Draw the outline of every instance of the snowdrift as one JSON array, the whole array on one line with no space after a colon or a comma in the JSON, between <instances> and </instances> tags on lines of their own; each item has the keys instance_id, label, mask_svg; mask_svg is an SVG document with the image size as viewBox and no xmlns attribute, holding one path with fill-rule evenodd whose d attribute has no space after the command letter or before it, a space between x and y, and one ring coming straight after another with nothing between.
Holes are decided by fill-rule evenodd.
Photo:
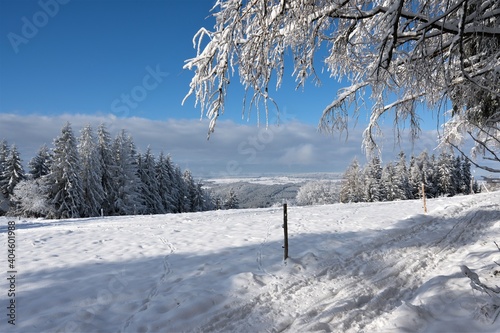
<instances>
[{"instance_id":1,"label":"snowdrift","mask_svg":"<svg viewBox=\"0 0 500 333\"><path fill-rule=\"evenodd\" d=\"M500 320L491 317L491 297L470 288L470 281L462 272L460 266L467 265L484 283L494 286L500 282L500 253L493 242L500 242L500 191L470 196L434 199L427 202L429 212L424 215L421 201L350 204L302 207L288 207L289 259L283 262L282 208L272 208L145 216L133 216L63 220L15 220L16 263L15 300L15 326L11 325L4 313L0 328L4 332L322 332L500 332ZM0 229L4 268L7 273L8 218L0 218ZM3 278L0 304L5 313L12 297L7 297L8 281Z\"/></svg>"}]
</instances>

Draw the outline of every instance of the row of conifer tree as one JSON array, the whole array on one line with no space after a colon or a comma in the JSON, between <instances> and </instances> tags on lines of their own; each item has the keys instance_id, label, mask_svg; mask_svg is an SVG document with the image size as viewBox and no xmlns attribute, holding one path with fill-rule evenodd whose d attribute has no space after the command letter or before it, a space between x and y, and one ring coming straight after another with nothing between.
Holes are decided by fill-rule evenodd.
<instances>
[{"instance_id":1,"label":"row of conifer tree","mask_svg":"<svg viewBox=\"0 0 500 333\"><path fill-rule=\"evenodd\" d=\"M382 167L380 157L373 156L363 168L355 158L344 174L340 192L340 201L345 203L350 202L371 202L416 199L421 198L423 192L427 198L442 196L453 196L459 194L469 194L479 192L479 187L477 181L473 179L471 172L471 165L468 159L460 156L455 156L450 152L443 150L438 156L430 155L425 151L416 157L412 155L408 166L404 152L400 152L396 162L389 162Z\"/></svg>"},{"instance_id":2,"label":"row of conifer tree","mask_svg":"<svg viewBox=\"0 0 500 333\"><path fill-rule=\"evenodd\" d=\"M5 140L0 143L0 199L9 202L8 213L21 216L56 218L72 218L108 215L156 214L201 211L213 209L214 205L208 192L202 188L202 184L195 181L189 170L183 171L173 163L170 156L162 152L156 158L149 147L144 154L138 152L131 136L123 129L113 140L104 124L100 124L96 134L90 125L83 128L78 139L73 133L71 126L68 122L61 130L60 135L54 140L52 150L44 144L28 164L29 171L25 174L18 150L15 145L10 148Z\"/></svg>"}]
</instances>

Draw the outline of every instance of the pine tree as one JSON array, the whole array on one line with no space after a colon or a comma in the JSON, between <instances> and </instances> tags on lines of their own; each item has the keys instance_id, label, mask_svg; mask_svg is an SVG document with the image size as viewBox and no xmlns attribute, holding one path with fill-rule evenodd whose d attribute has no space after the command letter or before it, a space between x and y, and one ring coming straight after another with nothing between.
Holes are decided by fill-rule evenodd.
<instances>
[{"instance_id":1,"label":"pine tree","mask_svg":"<svg viewBox=\"0 0 500 333\"><path fill-rule=\"evenodd\" d=\"M362 170L357 159L354 159L348 167L344 174L340 192L340 201L345 203L353 202L354 203L363 201L363 191L362 174Z\"/></svg>"},{"instance_id":2,"label":"pine tree","mask_svg":"<svg viewBox=\"0 0 500 333\"><path fill-rule=\"evenodd\" d=\"M51 156L49 149L46 145L42 145L39 149L35 157L32 158L28 164L29 168L29 173L33 179L37 179L44 176L49 174L50 170Z\"/></svg>"},{"instance_id":3,"label":"pine tree","mask_svg":"<svg viewBox=\"0 0 500 333\"><path fill-rule=\"evenodd\" d=\"M198 207L197 188L191 173L189 170L185 170L183 174L183 178L184 182L186 185L189 201L190 204L189 209L190 212L198 211Z\"/></svg>"},{"instance_id":4,"label":"pine tree","mask_svg":"<svg viewBox=\"0 0 500 333\"><path fill-rule=\"evenodd\" d=\"M471 194L472 191L471 184L473 178L471 174L471 164L468 158L462 157L461 164L461 176L462 180L461 185L461 193L466 194Z\"/></svg>"},{"instance_id":5,"label":"pine tree","mask_svg":"<svg viewBox=\"0 0 500 333\"><path fill-rule=\"evenodd\" d=\"M3 163L2 180L0 184L0 190L5 198L9 198L13 193L15 186L21 181L25 179L24 171L20 157L17 147L14 144L9 151L9 154Z\"/></svg>"},{"instance_id":6,"label":"pine tree","mask_svg":"<svg viewBox=\"0 0 500 333\"><path fill-rule=\"evenodd\" d=\"M104 195L105 193L101 206L105 215L112 215L116 212L115 204L117 197L117 187L115 177L118 173L118 169L113 152L112 141L111 137L104 124L100 124L97 133L97 154L102 166L101 175L101 185Z\"/></svg>"},{"instance_id":7,"label":"pine tree","mask_svg":"<svg viewBox=\"0 0 500 333\"><path fill-rule=\"evenodd\" d=\"M417 199L422 197L422 184L424 184L426 197L433 197L437 196L437 172L434 154L430 160L427 151L422 151L417 158L412 157L410 161L409 177L409 181L412 195L413 198Z\"/></svg>"},{"instance_id":8,"label":"pine tree","mask_svg":"<svg viewBox=\"0 0 500 333\"><path fill-rule=\"evenodd\" d=\"M197 189L202 201L201 210L202 211L204 211L213 210L215 206L213 203L210 192L204 189L203 190L203 185L201 182L197 183Z\"/></svg>"},{"instance_id":9,"label":"pine tree","mask_svg":"<svg viewBox=\"0 0 500 333\"><path fill-rule=\"evenodd\" d=\"M82 210L84 203L82 183L80 178L81 172L81 166L77 148L77 144L70 124L68 123L62 128L60 136L54 140L53 158L50 173L47 177L50 186L49 201L54 209L53 213L55 218L76 218L81 216Z\"/></svg>"},{"instance_id":10,"label":"pine tree","mask_svg":"<svg viewBox=\"0 0 500 333\"><path fill-rule=\"evenodd\" d=\"M114 213L118 215L131 215L143 213L143 199L141 195L141 181L138 175L137 156L135 146L132 137L123 130L116 136L113 147L116 167L117 165L113 179L116 185L117 194L114 206L115 210Z\"/></svg>"},{"instance_id":11,"label":"pine tree","mask_svg":"<svg viewBox=\"0 0 500 333\"><path fill-rule=\"evenodd\" d=\"M238 209L239 207L239 202L237 197L236 194L232 188L231 188L228 194L228 196L224 203L224 208L227 209Z\"/></svg>"},{"instance_id":12,"label":"pine tree","mask_svg":"<svg viewBox=\"0 0 500 333\"><path fill-rule=\"evenodd\" d=\"M413 155L410 157L409 170L409 183L411 190L411 194L412 198L416 199L417 198L421 198L421 195L420 188L424 178L423 175L422 171L419 166L417 162L417 158Z\"/></svg>"},{"instance_id":13,"label":"pine tree","mask_svg":"<svg viewBox=\"0 0 500 333\"><path fill-rule=\"evenodd\" d=\"M396 170L393 163L388 163L382 168L381 184L384 190L381 194L380 201L392 201L402 199L401 194L398 177Z\"/></svg>"},{"instance_id":14,"label":"pine tree","mask_svg":"<svg viewBox=\"0 0 500 333\"><path fill-rule=\"evenodd\" d=\"M3 194L4 190L3 192L2 188L8 186L6 185L8 181L4 176L5 164L7 159L9 155L9 149L8 144L6 140L2 140L1 142L0 140L0 203L2 202Z\"/></svg>"},{"instance_id":15,"label":"pine tree","mask_svg":"<svg viewBox=\"0 0 500 333\"><path fill-rule=\"evenodd\" d=\"M187 184L184 180L182 171L179 167L175 167L174 172L174 183L178 190L179 195L178 196L178 201L176 205L176 212L189 212L191 205Z\"/></svg>"},{"instance_id":16,"label":"pine tree","mask_svg":"<svg viewBox=\"0 0 500 333\"><path fill-rule=\"evenodd\" d=\"M452 179L453 195L457 194L462 193L461 189L463 185L462 184L463 181L462 176L462 171L461 160L459 156L454 157L454 159L452 155Z\"/></svg>"},{"instance_id":17,"label":"pine tree","mask_svg":"<svg viewBox=\"0 0 500 333\"><path fill-rule=\"evenodd\" d=\"M105 198L105 193L102 186L102 174L104 166L102 164L97 147L97 143L90 124L82 129L78 147L81 165L81 176L84 201L82 205L82 216L86 217L99 216L101 213L102 204Z\"/></svg>"},{"instance_id":18,"label":"pine tree","mask_svg":"<svg viewBox=\"0 0 500 333\"><path fill-rule=\"evenodd\" d=\"M158 185L158 190L161 200L162 205L165 212L170 213L176 212L176 203L180 200L178 199L179 195L178 190L174 183L174 168L171 162L170 156L165 156L163 152L161 152L158 159L156 166L156 178Z\"/></svg>"},{"instance_id":19,"label":"pine tree","mask_svg":"<svg viewBox=\"0 0 500 333\"><path fill-rule=\"evenodd\" d=\"M194 203L192 204L194 209L194 211L202 211L206 210L205 207L205 201L206 197L205 192L203 188L203 182L202 184L199 180L195 183L194 194L195 194L193 199Z\"/></svg>"},{"instance_id":20,"label":"pine tree","mask_svg":"<svg viewBox=\"0 0 500 333\"><path fill-rule=\"evenodd\" d=\"M1 142L0 140L0 174L3 170L4 164L9 154L9 149L8 144L6 140L2 140Z\"/></svg>"},{"instance_id":21,"label":"pine tree","mask_svg":"<svg viewBox=\"0 0 500 333\"><path fill-rule=\"evenodd\" d=\"M395 172L396 176L395 182L397 189L396 199L404 200L413 199L411 185L410 187L409 172L406 163L406 158L405 154L402 150L398 155L398 160L395 166Z\"/></svg>"},{"instance_id":22,"label":"pine tree","mask_svg":"<svg viewBox=\"0 0 500 333\"><path fill-rule=\"evenodd\" d=\"M165 212L159 191L159 184L157 181L155 168L156 164L155 159L151 151L150 147L148 147L146 153L138 156L138 171L142 184L141 189L144 202L144 213L149 214L164 214Z\"/></svg>"},{"instance_id":23,"label":"pine tree","mask_svg":"<svg viewBox=\"0 0 500 333\"><path fill-rule=\"evenodd\" d=\"M438 172L439 182L438 180L439 188L439 195L451 196L455 195L454 175L453 171L454 167L454 160L452 156L448 153L443 150L440 154L437 162L438 164Z\"/></svg>"},{"instance_id":24,"label":"pine tree","mask_svg":"<svg viewBox=\"0 0 500 333\"><path fill-rule=\"evenodd\" d=\"M365 201L370 202L376 202L380 201L383 197L383 190L381 186L381 182L382 170L380 159L378 156L373 156L367 166L364 170L364 197Z\"/></svg>"},{"instance_id":25,"label":"pine tree","mask_svg":"<svg viewBox=\"0 0 500 333\"><path fill-rule=\"evenodd\" d=\"M429 159L426 152L426 157L427 157L424 161L423 167L425 170L425 179L426 197L433 198L439 196L439 176L438 165L436 155L432 154Z\"/></svg>"}]
</instances>

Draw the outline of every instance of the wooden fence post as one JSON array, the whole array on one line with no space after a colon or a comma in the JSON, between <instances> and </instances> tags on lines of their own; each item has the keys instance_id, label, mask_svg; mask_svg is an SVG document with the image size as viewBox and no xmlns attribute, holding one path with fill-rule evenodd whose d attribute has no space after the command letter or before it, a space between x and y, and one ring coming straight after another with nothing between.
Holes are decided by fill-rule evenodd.
<instances>
[{"instance_id":1,"label":"wooden fence post","mask_svg":"<svg viewBox=\"0 0 500 333\"><path fill-rule=\"evenodd\" d=\"M288 257L288 235L287 216L287 203L284 203L283 206L283 213L284 213L283 217L284 221L283 225L284 233L284 247L283 245L284 251L284 259L285 261Z\"/></svg>"}]
</instances>

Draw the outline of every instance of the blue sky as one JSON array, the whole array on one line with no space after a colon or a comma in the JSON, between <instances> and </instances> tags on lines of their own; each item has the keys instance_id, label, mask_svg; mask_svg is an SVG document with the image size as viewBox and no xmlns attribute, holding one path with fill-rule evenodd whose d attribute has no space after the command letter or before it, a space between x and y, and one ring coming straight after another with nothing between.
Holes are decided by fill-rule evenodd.
<instances>
[{"instance_id":1,"label":"blue sky","mask_svg":"<svg viewBox=\"0 0 500 333\"><path fill-rule=\"evenodd\" d=\"M184 118L200 117L191 107L181 108L182 97L187 91L191 73L182 69L185 59L194 55L190 40L194 34L205 22L214 1L122 1L118 0L96 1L73 0L65 4L52 0L41 1L56 9L54 2L59 6L58 11L44 23L43 15L36 13L45 12L39 1L11 1L1 0L1 33L8 38L1 38L1 100L0 111L27 114L59 115L65 113L110 113L119 108L112 109L112 102L125 94L130 94L133 88L142 84L143 78L148 74L147 67L164 74L156 88L147 91L147 96L134 108L130 108L130 113L118 116L136 116L152 119ZM22 30L26 24L23 18L27 18L38 30L26 43L17 41L10 33L23 37L29 29Z\"/></svg>"},{"instance_id":2,"label":"blue sky","mask_svg":"<svg viewBox=\"0 0 500 333\"><path fill-rule=\"evenodd\" d=\"M181 102L188 90L192 72L182 68L185 60L195 55L191 38L201 26L213 27L214 20L209 16L214 0L153 1L107 0L102 1L64 0L1 0L1 14L0 29L1 33L0 74L0 113L56 115L67 113L102 114L113 113L119 117L132 116L161 120L176 118L200 118L200 111L194 108L194 98L190 98L182 108ZM281 109L285 109L300 121L317 124L323 107L332 101L337 85L327 79L321 89L309 84L304 91L294 91L295 83L291 76L280 91L274 93ZM227 112L223 118L241 122L241 101L243 97L242 89L234 87L227 98ZM144 78L152 71L160 74L158 80L152 78L145 95L142 89ZM246 116L244 122L256 123L258 117L250 115L250 121ZM127 101L127 95L136 97Z\"/></svg>"},{"instance_id":3,"label":"blue sky","mask_svg":"<svg viewBox=\"0 0 500 333\"><path fill-rule=\"evenodd\" d=\"M343 172L355 156L362 158L361 133L369 113L361 114L358 127L352 131L347 142L317 132L317 125L324 107L332 101L341 85L324 75L322 86L318 88L311 83L296 91L293 77L287 77L281 89L274 96L280 108L283 129L272 128L267 135L258 125L255 111L241 119L243 90L233 84L227 97L226 112L220 119L214 135L207 141L208 120L200 120L200 110L194 107L194 97L189 98L183 107L181 103L189 88L192 72L182 68L185 60L195 56L191 38L203 26L211 28L214 22L209 16L214 0L142 0L0 0L0 136L19 147L25 160L29 160L43 142L50 145L66 121L73 123L76 134L88 122L96 128L103 121L114 133L124 127L136 140L141 150L150 145L155 150L171 153L174 161L203 175L225 174L227 166L236 160L240 173L321 172ZM391 160L401 148L408 153L434 149L436 145L436 118L425 120L422 138L416 145L406 141L402 147L395 146L390 134L384 145L384 154ZM276 118L274 112L270 117L272 125Z\"/></svg>"}]
</instances>

